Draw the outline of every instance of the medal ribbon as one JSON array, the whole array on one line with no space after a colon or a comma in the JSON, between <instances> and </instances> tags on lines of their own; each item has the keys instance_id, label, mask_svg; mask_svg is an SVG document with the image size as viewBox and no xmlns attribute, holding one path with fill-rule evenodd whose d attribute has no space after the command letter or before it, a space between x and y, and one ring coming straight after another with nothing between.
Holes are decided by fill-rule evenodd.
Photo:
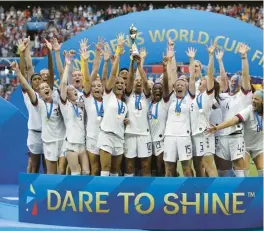
<instances>
[{"instance_id":1,"label":"medal ribbon","mask_svg":"<svg viewBox=\"0 0 264 231\"><path fill-rule=\"evenodd\" d=\"M122 102L120 104L118 99L117 101L118 103L118 115L121 115L123 107L123 101L119 100Z\"/></svg>"},{"instance_id":2,"label":"medal ribbon","mask_svg":"<svg viewBox=\"0 0 264 231\"><path fill-rule=\"evenodd\" d=\"M181 106L182 102L184 99L186 95L185 93L185 95L179 102L179 100L177 97L175 112L177 113L181 113Z\"/></svg>"},{"instance_id":3,"label":"medal ribbon","mask_svg":"<svg viewBox=\"0 0 264 231\"><path fill-rule=\"evenodd\" d=\"M47 117L48 121L50 119L52 112L53 106L53 102L51 103L50 110L48 110L48 104L47 106L46 102L44 102L46 107Z\"/></svg>"},{"instance_id":4,"label":"medal ribbon","mask_svg":"<svg viewBox=\"0 0 264 231\"><path fill-rule=\"evenodd\" d=\"M103 113L103 102L102 102L99 110L99 107L98 102L95 98L94 101L96 108L97 115L98 117L102 117Z\"/></svg>"},{"instance_id":5,"label":"medal ribbon","mask_svg":"<svg viewBox=\"0 0 264 231\"><path fill-rule=\"evenodd\" d=\"M202 102L202 94L199 94L196 98L197 105L199 109L199 110L203 109Z\"/></svg>"},{"instance_id":6,"label":"medal ribbon","mask_svg":"<svg viewBox=\"0 0 264 231\"><path fill-rule=\"evenodd\" d=\"M75 114L78 119L79 115L78 106L73 104L74 103L72 103Z\"/></svg>"},{"instance_id":7,"label":"medal ribbon","mask_svg":"<svg viewBox=\"0 0 264 231\"><path fill-rule=\"evenodd\" d=\"M149 106L149 110L153 118L157 120L158 116L158 109L159 101L156 105L155 112L155 114L152 114L152 112L153 102L151 102Z\"/></svg>"},{"instance_id":8,"label":"medal ribbon","mask_svg":"<svg viewBox=\"0 0 264 231\"><path fill-rule=\"evenodd\" d=\"M135 104L135 108L139 110L139 106L141 98L142 98L142 94L138 95L136 95Z\"/></svg>"},{"instance_id":9,"label":"medal ribbon","mask_svg":"<svg viewBox=\"0 0 264 231\"><path fill-rule=\"evenodd\" d=\"M257 112L255 112L255 114L257 121L260 131L263 131L263 128L262 117L259 117Z\"/></svg>"}]
</instances>

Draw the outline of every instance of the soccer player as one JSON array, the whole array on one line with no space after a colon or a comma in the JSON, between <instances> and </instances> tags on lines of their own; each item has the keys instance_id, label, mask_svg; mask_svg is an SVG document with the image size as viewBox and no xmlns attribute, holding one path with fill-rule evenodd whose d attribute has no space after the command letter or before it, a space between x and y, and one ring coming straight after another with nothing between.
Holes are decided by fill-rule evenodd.
<instances>
[{"instance_id":1,"label":"soccer player","mask_svg":"<svg viewBox=\"0 0 264 231\"><path fill-rule=\"evenodd\" d=\"M66 65L61 83L61 99L60 106L66 127L66 134L63 146L63 150L67 159L71 171L71 175L89 175L89 163L88 158L86 154L85 147L85 135L84 114L81 108L79 108L77 104L78 96L77 90L72 86L67 87L67 81L69 77L72 73L73 67L73 58L75 53L71 52L67 52L65 56L65 61Z\"/></svg>"},{"instance_id":2,"label":"soccer player","mask_svg":"<svg viewBox=\"0 0 264 231\"><path fill-rule=\"evenodd\" d=\"M29 152L29 156L27 170L28 173L39 173L40 164L43 151L43 143L41 139L41 132L42 128L40 115L33 105L31 104L29 96L26 90L22 84L22 90L25 104L27 108L28 112L28 133L27 144ZM18 41L18 48L20 52L20 71L13 68L17 67L13 63L13 67L11 66L18 74L24 76L25 74L25 57L30 56L29 45L29 38ZM37 97L39 97L39 85L42 81L41 75L37 74L32 74L28 80L31 84L32 87L35 92ZM42 162L44 173L46 173L46 167L45 160L43 157Z\"/></svg>"},{"instance_id":3,"label":"soccer player","mask_svg":"<svg viewBox=\"0 0 264 231\"><path fill-rule=\"evenodd\" d=\"M152 143L153 153L156 157L157 172L157 176L165 176L164 167L163 155L164 149L164 135L167 118L167 116L169 105L169 101L170 97L169 90L167 67L169 59L165 56L163 59L163 85L159 82L155 82L152 88L152 100L149 105L149 109L148 116L151 135L152 139Z\"/></svg>"},{"instance_id":4,"label":"soccer player","mask_svg":"<svg viewBox=\"0 0 264 231\"><path fill-rule=\"evenodd\" d=\"M101 176L118 176L123 155L124 151L124 140L125 124L127 121L126 117L127 113L127 108L126 103L122 101L122 97L124 93L125 89L125 83L122 77L116 77L120 57L123 53L125 41L124 39L124 35L120 34L118 38L118 46L120 51L115 57L111 72L110 77L106 84L105 91L103 98L104 106L104 115L101 122L100 126L101 130L99 134L97 145L100 150Z\"/></svg>"},{"instance_id":5,"label":"soccer player","mask_svg":"<svg viewBox=\"0 0 264 231\"><path fill-rule=\"evenodd\" d=\"M62 116L60 112L58 103L53 102L52 97L52 90L46 82L39 84L39 94L41 98L37 97L35 92L22 75L18 67L18 63L12 62L11 66L16 72L20 82L22 86L27 92L30 98L30 102L34 105L36 110L40 113L41 117L42 127L41 139L43 140L43 148L47 166L47 174L57 174L57 162L60 157L63 156L61 148L65 134L65 128Z\"/></svg>"},{"instance_id":6,"label":"soccer player","mask_svg":"<svg viewBox=\"0 0 264 231\"><path fill-rule=\"evenodd\" d=\"M258 90L253 94L252 101L252 105L250 105L246 108L241 111L237 114L233 118L222 123L207 129L207 132L214 133L218 131L226 128L231 127L240 123L243 123L245 132L245 137L246 151L251 154L251 156L255 164L258 171L258 176L263 176L263 106L264 94L263 90Z\"/></svg>"},{"instance_id":7,"label":"soccer player","mask_svg":"<svg viewBox=\"0 0 264 231\"><path fill-rule=\"evenodd\" d=\"M151 167L152 145L149 126L148 121L148 112L149 104L151 100L151 96L147 78L145 73L141 64L141 59L140 55L134 55L133 58L132 65L130 65L130 72L127 84L126 91L126 100L128 109L128 113L129 123L126 128L125 135L125 157L126 165L125 176L133 176L135 172L135 160L137 156L140 159L142 171L142 176L151 176ZM134 80L133 67L134 62L136 62L139 73Z\"/></svg>"},{"instance_id":8,"label":"soccer player","mask_svg":"<svg viewBox=\"0 0 264 231\"><path fill-rule=\"evenodd\" d=\"M251 103L251 96L252 96L250 83L248 63L247 57L247 53L249 49L247 45L243 44L240 44L238 51L241 55L242 63L242 79L237 75L232 76L231 80L230 89L230 93L222 93L221 95L220 106L222 114L222 121L228 120L232 118L240 111L246 107ZM244 177L245 175L244 169L245 167L244 159L245 155L245 144L243 136L243 126L239 124L225 129L220 132L219 141L220 147L219 152L216 153L219 158L226 160L232 161L235 174L238 177ZM230 169L225 169L224 170L225 166L220 166L221 170L227 171Z\"/></svg>"},{"instance_id":9,"label":"soccer player","mask_svg":"<svg viewBox=\"0 0 264 231\"><path fill-rule=\"evenodd\" d=\"M215 81L213 76L214 68L214 52L216 48L217 44L216 43L207 48L209 56L208 72L206 78L201 78L199 89L199 94L195 96L190 108L193 149L194 149L193 156L194 167L196 172L196 176L200 177L205 175L205 171L209 177L216 177L218 174L214 163L215 145L215 139L213 135L205 136L204 132L206 128L210 126L209 119L212 109L214 99L219 100L219 94L220 88L218 82ZM195 83L192 77L189 83L189 87L193 93L196 91L195 87ZM192 49L189 49L189 52L192 52Z\"/></svg>"}]
</instances>

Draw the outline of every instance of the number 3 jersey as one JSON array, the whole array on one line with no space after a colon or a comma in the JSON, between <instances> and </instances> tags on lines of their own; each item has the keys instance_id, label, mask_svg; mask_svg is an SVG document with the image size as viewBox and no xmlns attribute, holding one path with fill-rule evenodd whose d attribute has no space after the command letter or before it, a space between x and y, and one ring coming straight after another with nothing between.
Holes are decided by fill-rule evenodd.
<instances>
[{"instance_id":1,"label":"number 3 jersey","mask_svg":"<svg viewBox=\"0 0 264 231\"><path fill-rule=\"evenodd\" d=\"M239 92L234 95L230 95L229 93L224 93L220 94L221 99L220 102L220 106L222 114L222 122L231 119L240 111L247 107L251 102L252 96L252 92L250 92L246 94L241 90ZM223 130L220 134L220 136L225 136L239 131L243 132L243 127L240 123L231 127L223 129Z\"/></svg>"}]
</instances>

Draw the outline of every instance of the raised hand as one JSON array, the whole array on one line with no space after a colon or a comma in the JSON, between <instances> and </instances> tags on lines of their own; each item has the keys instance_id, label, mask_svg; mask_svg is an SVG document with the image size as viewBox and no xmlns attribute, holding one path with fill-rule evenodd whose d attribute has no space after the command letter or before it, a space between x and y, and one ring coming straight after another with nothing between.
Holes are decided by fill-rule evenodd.
<instances>
[{"instance_id":1,"label":"raised hand","mask_svg":"<svg viewBox=\"0 0 264 231\"><path fill-rule=\"evenodd\" d=\"M106 43L105 44L105 39L103 39L100 37L98 37L98 43L97 44L93 43L95 45L96 49L96 50L101 52L103 48Z\"/></svg>"},{"instance_id":2,"label":"raised hand","mask_svg":"<svg viewBox=\"0 0 264 231\"><path fill-rule=\"evenodd\" d=\"M224 53L224 51L220 49L218 49L217 51L216 49L215 55L217 60L222 60Z\"/></svg>"},{"instance_id":3,"label":"raised hand","mask_svg":"<svg viewBox=\"0 0 264 231\"><path fill-rule=\"evenodd\" d=\"M144 59L147 55L146 49L142 47L140 50L139 54L140 53L141 60L142 59Z\"/></svg>"},{"instance_id":4,"label":"raised hand","mask_svg":"<svg viewBox=\"0 0 264 231\"><path fill-rule=\"evenodd\" d=\"M70 52L66 51L64 51L65 59L65 61L66 65L70 65L72 61L72 56Z\"/></svg>"},{"instance_id":5,"label":"raised hand","mask_svg":"<svg viewBox=\"0 0 264 231\"><path fill-rule=\"evenodd\" d=\"M52 41L52 47L54 51L60 51L61 45L63 44L59 44L57 39L55 37Z\"/></svg>"},{"instance_id":6,"label":"raised hand","mask_svg":"<svg viewBox=\"0 0 264 231\"><path fill-rule=\"evenodd\" d=\"M136 54L134 55L133 56L133 60L137 63L135 64L140 65L141 61L141 59L140 55Z\"/></svg>"},{"instance_id":7,"label":"raised hand","mask_svg":"<svg viewBox=\"0 0 264 231\"><path fill-rule=\"evenodd\" d=\"M21 38L19 41L18 39L17 46L20 52L24 52L28 45L28 43L25 38L23 41Z\"/></svg>"},{"instance_id":8,"label":"raised hand","mask_svg":"<svg viewBox=\"0 0 264 231\"><path fill-rule=\"evenodd\" d=\"M80 56L81 56L83 60L87 61L89 59L90 55L88 51L88 48L84 48L79 50L80 54Z\"/></svg>"},{"instance_id":9,"label":"raised hand","mask_svg":"<svg viewBox=\"0 0 264 231\"><path fill-rule=\"evenodd\" d=\"M186 51L186 53L189 58L193 58L194 60L197 51L198 50L191 47L190 48L189 46L188 51Z\"/></svg>"},{"instance_id":10,"label":"raised hand","mask_svg":"<svg viewBox=\"0 0 264 231\"><path fill-rule=\"evenodd\" d=\"M211 55L213 55L214 52L217 47L217 42L216 40L213 44L211 40L211 45L209 47L206 45L208 53Z\"/></svg>"},{"instance_id":11,"label":"raised hand","mask_svg":"<svg viewBox=\"0 0 264 231\"><path fill-rule=\"evenodd\" d=\"M175 53L174 48L170 47L167 48L166 56L170 59L172 59L173 58Z\"/></svg>"},{"instance_id":12,"label":"raised hand","mask_svg":"<svg viewBox=\"0 0 264 231\"><path fill-rule=\"evenodd\" d=\"M44 39L45 43L45 45L51 52L52 50L52 45L48 40Z\"/></svg>"},{"instance_id":13,"label":"raised hand","mask_svg":"<svg viewBox=\"0 0 264 231\"><path fill-rule=\"evenodd\" d=\"M244 43L240 43L240 45L238 49L238 52L242 55L240 56L245 56L248 52L250 48Z\"/></svg>"},{"instance_id":14,"label":"raised hand","mask_svg":"<svg viewBox=\"0 0 264 231\"><path fill-rule=\"evenodd\" d=\"M9 62L9 64L12 70L16 71L16 72L20 71L19 66L17 62L13 61L14 62Z\"/></svg>"},{"instance_id":15,"label":"raised hand","mask_svg":"<svg viewBox=\"0 0 264 231\"><path fill-rule=\"evenodd\" d=\"M168 48L172 49L173 51L174 49L174 42L170 39L172 38L168 37Z\"/></svg>"},{"instance_id":16,"label":"raised hand","mask_svg":"<svg viewBox=\"0 0 264 231\"><path fill-rule=\"evenodd\" d=\"M102 51L104 59L104 61L108 61L109 60L111 56L111 52L109 48L108 48L106 45Z\"/></svg>"},{"instance_id":17,"label":"raised hand","mask_svg":"<svg viewBox=\"0 0 264 231\"><path fill-rule=\"evenodd\" d=\"M80 44L80 49L83 49L87 47L88 40L89 39L85 38L83 39L79 42Z\"/></svg>"}]
</instances>

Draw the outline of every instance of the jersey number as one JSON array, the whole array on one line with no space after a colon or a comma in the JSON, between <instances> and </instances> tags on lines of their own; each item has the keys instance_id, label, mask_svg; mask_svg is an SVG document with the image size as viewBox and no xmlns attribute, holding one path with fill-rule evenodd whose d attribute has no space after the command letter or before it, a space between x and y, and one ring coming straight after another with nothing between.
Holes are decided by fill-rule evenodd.
<instances>
[{"instance_id":1,"label":"jersey number","mask_svg":"<svg viewBox=\"0 0 264 231\"><path fill-rule=\"evenodd\" d=\"M192 102L190 109L192 112L193 110L193 108L194 104Z\"/></svg>"},{"instance_id":2,"label":"jersey number","mask_svg":"<svg viewBox=\"0 0 264 231\"><path fill-rule=\"evenodd\" d=\"M53 112L57 115L55 116L59 116L59 110L58 109L54 109Z\"/></svg>"},{"instance_id":3,"label":"jersey number","mask_svg":"<svg viewBox=\"0 0 264 231\"><path fill-rule=\"evenodd\" d=\"M257 132L260 132L260 128L258 124L257 127Z\"/></svg>"},{"instance_id":4,"label":"jersey number","mask_svg":"<svg viewBox=\"0 0 264 231\"><path fill-rule=\"evenodd\" d=\"M161 148L160 142L156 142L156 148L159 149Z\"/></svg>"},{"instance_id":5,"label":"jersey number","mask_svg":"<svg viewBox=\"0 0 264 231\"><path fill-rule=\"evenodd\" d=\"M186 153L187 154L191 154L191 146L189 145L185 145Z\"/></svg>"},{"instance_id":6,"label":"jersey number","mask_svg":"<svg viewBox=\"0 0 264 231\"><path fill-rule=\"evenodd\" d=\"M200 152L204 152L204 147L203 142L200 142Z\"/></svg>"},{"instance_id":7,"label":"jersey number","mask_svg":"<svg viewBox=\"0 0 264 231\"><path fill-rule=\"evenodd\" d=\"M229 104L227 102L226 107L228 111L229 109Z\"/></svg>"},{"instance_id":8,"label":"jersey number","mask_svg":"<svg viewBox=\"0 0 264 231\"><path fill-rule=\"evenodd\" d=\"M151 142L147 143L148 152L149 151L153 150L152 149L152 143Z\"/></svg>"}]
</instances>

